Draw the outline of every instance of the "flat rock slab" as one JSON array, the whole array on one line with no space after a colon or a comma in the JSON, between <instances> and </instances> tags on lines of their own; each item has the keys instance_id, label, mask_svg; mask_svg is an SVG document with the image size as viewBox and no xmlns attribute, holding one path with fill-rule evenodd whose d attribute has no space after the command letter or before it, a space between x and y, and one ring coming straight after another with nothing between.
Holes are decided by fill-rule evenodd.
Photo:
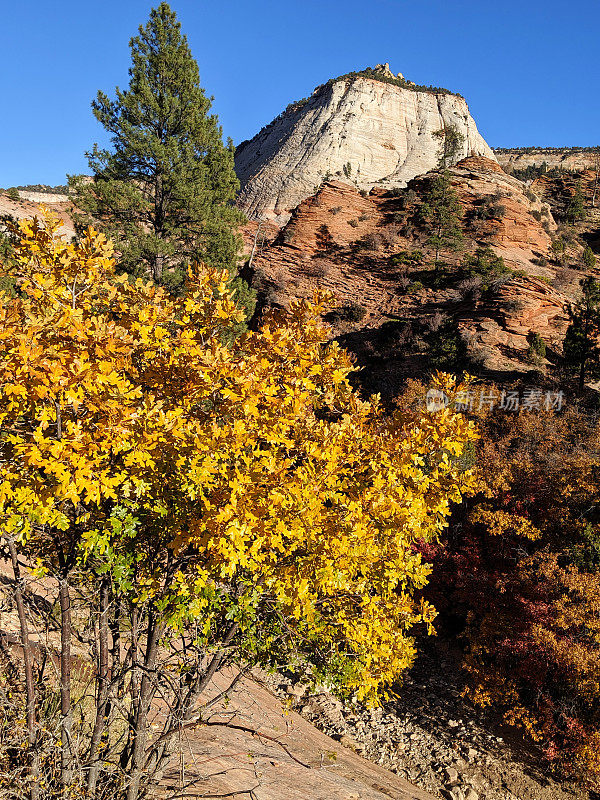
<instances>
[{"instance_id":1,"label":"flat rock slab","mask_svg":"<svg viewBox=\"0 0 600 800\"><path fill-rule=\"evenodd\" d=\"M165 798L237 797L241 800L385 800L433 800L433 796L383 768L365 759L319 731L295 712L286 710L277 698L253 680L245 679L232 692L227 703L216 705L209 720L212 724L185 730L181 736L180 748L162 782L160 795ZM216 689L226 686L226 676L218 676ZM257 733L238 730L235 726L248 729Z\"/></svg>"}]
</instances>

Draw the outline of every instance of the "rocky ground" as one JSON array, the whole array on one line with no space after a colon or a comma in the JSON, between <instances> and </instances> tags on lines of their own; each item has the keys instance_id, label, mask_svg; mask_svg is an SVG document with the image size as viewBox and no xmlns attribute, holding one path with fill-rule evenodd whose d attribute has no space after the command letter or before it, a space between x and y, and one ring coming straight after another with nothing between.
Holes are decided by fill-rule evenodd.
<instances>
[{"instance_id":1,"label":"rocky ground","mask_svg":"<svg viewBox=\"0 0 600 800\"><path fill-rule=\"evenodd\" d=\"M392 771L435 796L447 800L592 800L589 792L558 782L542 769L542 760L533 748L527 748L516 734L499 726L492 713L481 713L461 697L461 676L454 657L443 643L437 642L423 653L395 699L378 709L357 709L346 706L326 691L312 695L303 684L294 682L292 675L281 676L270 684L280 696L287 696L295 709L324 732L366 758Z\"/></svg>"}]
</instances>

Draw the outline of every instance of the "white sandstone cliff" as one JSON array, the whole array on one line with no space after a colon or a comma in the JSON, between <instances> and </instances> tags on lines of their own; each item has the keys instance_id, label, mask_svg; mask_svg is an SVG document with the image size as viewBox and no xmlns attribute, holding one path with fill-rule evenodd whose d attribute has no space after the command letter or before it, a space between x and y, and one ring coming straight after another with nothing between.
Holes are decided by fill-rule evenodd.
<instances>
[{"instance_id":1,"label":"white sandstone cliff","mask_svg":"<svg viewBox=\"0 0 600 800\"><path fill-rule=\"evenodd\" d=\"M370 190L375 184L385 188L402 187L411 179L434 168L438 162L440 141L433 133L452 125L465 136L462 151L455 156L457 161L469 155L482 155L495 161L495 156L479 133L463 97L449 93L420 91L366 77L354 77L340 79L317 89L308 100L291 106L250 140L241 144L236 153L236 170L242 186L238 200L239 207L252 219L272 219L283 225L289 219L290 213L302 200L314 194L325 178L332 177L352 183L359 189Z\"/></svg>"}]
</instances>

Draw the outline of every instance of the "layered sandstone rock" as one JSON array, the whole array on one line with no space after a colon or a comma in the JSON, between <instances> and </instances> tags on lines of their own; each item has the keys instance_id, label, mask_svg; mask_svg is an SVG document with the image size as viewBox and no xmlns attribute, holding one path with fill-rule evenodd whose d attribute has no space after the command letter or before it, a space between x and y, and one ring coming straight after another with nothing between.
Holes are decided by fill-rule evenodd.
<instances>
[{"instance_id":1,"label":"layered sandstone rock","mask_svg":"<svg viewBox=\"0 0 600 800\"><path fill-rule=\"evenodd\" d=\"M376 185L383 188L402 187L412 178L434 168L439 158L440 140L434 133L450 126L454 127L465 137L459 158L471 155L482 155L494 161L494 155L479 133L464 98L447 92L418 91L409 84L397 85L368 77L356 76L335 81L318 88L308 100L292 105L252 139L239 145L236 154L236 170L242 185L238 203L250 219L274 219L285 225L291 212L301 201L314 194L323 181L332 177L346 182L360 190L370 190Z\"/></svg>"},{"instance_id":2,"label":"layered sandstone rock","mask_svg":"<svg viewBox=\"0 0 600 800\"><path fill-rule=\"evenodd\" d=\"M550 268L540 266L534 261L549 257L552 237L557 228L549 206L534 192L525 188L522 182L505 174L498 164L486 158L469 157L461 161L450 171L452 183L462 201L467 218L475 213L477 208L488 201L502 207L504 213L497 219L491 220L489 229L486 233L496 252L503 257L508 266L516 270L523 270L529 274L552 279L555 272Z\"/></svg>"},{"instance_id":3,"label":"layered sandstone rock","mask_svg":"<svg viewBox=\"0 0 600 800\"><path fill-rule=\"evenodd\" d=\"M269 691L251 679L244 679L211 710L209 724L185 731L181 758L185 758L185 782L182 790L180 753L176 753L159 789L158 796L166 798L251 797L262 800L435 800L432 795L382 767L367 760L319 731L298 714L285 708ZM217 674L209 694L226 689L231 676Z\"/></svg>"},{"instance_id":4,"label":"layered sandstone rock","mask_svg":"<svg viewBox=\"0 0 600 800\"><path fill-rule=\"evenodd\" d=\"M20 190L19 192L20 198L37 204L44 204L48 206L52 206L58 204L65 204L69 202L68 196L64 194L47 192L36 191Z\"/></svg>"},{"instance_id":5,"label":"layered sandstone rock","mask_svg":"<svg viewBox=\"0 0 600 800\"><path fill-rule=\"evenodd\" d=\"M464 247L460 253L444 253L448 279L436 285L431 267L432 253L419 210L435 172L411 180L405 190L387 191L377 187L367 194L341 181L327 181L314 196L304 199L272 242L265 243L246 275L258 291L261 306L287 306L293 298L310 297L316 288L333 292L341 308L332 318L334 333L355 353L366 370L374 373L373 388L379 390L386 381L395 391L397 376L422 375L423 362L413 356L414 346L406 347L403 337L425 329L439 315L455 319L485 368L503 373L531 369L527 358L529 333L539 333L550 347L559 350L567 324L566 306L576 292L580 273L562 269L552 261L551 242L556 225L548 206L519 181L505 174L495 161L482 157L468 157L449 170L451 181L463 208ZM473 292L460 281L460 264L466 254L488 244L515 273L492 293ZM399 265L394 255L417 250L423 253L423 265L413 267ZM481 218L482 203L502 207L499 215ZM248 247L253 240L256 223L251 225ZM556 288L559 274L563 285Z\"/></svg>"},{"instance_id":6,"label":"layered sandstone rock","mask_svg":"<svg viewBox=\"0 0 600 800\"><path fill-rule=\"evenodd\" d=\"M532 148L527 150L517 149L498 149L494 151L498 162L508 173L516 169L520 170L529 167L539 167L545 162L548 169L557 168L568 170L575 170L596 169L600 158L600 151L595 152L591 149L563 148Z\"/></svg>"},{"instance_id":7,"label":"layered sandstone rock","mask_svg":"<svg viewBox=\"0 0 600 800\"><path fill-rule=\"evenodd\" d=\"M38 202L33 202L22 197L18 200L14 200L4 193L0 193L0 217L7 216L15 220L28 219L42 215L42 209L45 207L60 218L62 225L60 232L62 235L69 239L75 235L75 227L72 219L69 214L70 207L70 203L66 202L60 202L52 203L45 198Z\"/></svg>"}]
</instances>

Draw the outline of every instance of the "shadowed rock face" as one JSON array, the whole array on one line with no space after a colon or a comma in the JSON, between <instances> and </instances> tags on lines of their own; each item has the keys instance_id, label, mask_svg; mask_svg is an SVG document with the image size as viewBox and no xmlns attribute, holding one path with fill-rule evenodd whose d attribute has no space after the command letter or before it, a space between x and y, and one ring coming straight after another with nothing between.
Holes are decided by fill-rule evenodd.
<instances>
[{"instance_id":1,"label":"shadowed rock face","mask_svg":"<svg viewBox=\"0 0 600 800\"><path fill-rule=\"evenodd\" d=\"M308 101L293 105L249 141L241 144L236 153L236 170L242 186L238 201L240 208L252 219L273 219L284 225L294 208L304 199L314 194L325 178L335 178L346 182L361 190L371 190L376 184L382 188L404 187L409 180L434 168L438 162L440 143L434 132L453 125L465 138L457 159L479 154L495 161L495 157L479 133L464 98L453 94L419 91L365 77L343 78L317 89Z\"/></svg>"}]
</instances>

